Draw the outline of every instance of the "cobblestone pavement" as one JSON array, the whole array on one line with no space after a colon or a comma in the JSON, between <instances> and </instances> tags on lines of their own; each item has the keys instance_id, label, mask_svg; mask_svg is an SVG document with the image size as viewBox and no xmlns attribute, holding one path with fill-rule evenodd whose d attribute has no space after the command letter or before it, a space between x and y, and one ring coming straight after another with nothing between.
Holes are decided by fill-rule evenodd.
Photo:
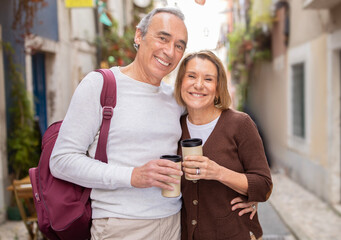
<instances>
[{"instance_id":1,"label":"cobblestone pavement","mask_svg":"<svg viewBox=\"0 0 341 240\"><path fill-rule=\"evenodd\" d=\"M6 222L0 225L0 240L30 240L29 235L23 222L21 221L6 221Z\"/></svg>"},{"instance_id":2,"label":"cobblestone pavement","mask_svg":"<svg viewBox=\"0 0 341 240\"><path fill-rule=\"evenodd\" d=\"M272 221L273 227L271 227L271 223L266 223L267 219L260 219L263 221L262 225L264 229L264 240L294 240L295 237L298 240L341 240L341 215L331 208L325 203L315 196L282 174L277 173L272 175L274 186L273 192L269 200L269 202L260 206L259 212L269 212L269 209L276 212L282 223L277 225L278 220ZM8 221L0 225L0 240L25 240L29 239L26 228L21 221ZM283 223L285 227L278 227Z\"/></svg>"},{"instance_id":3,"label":"cobblestone pavement","mask_svg":"<svg viewBox=\"0 0 341 240\"><path fill-rule=\"evenodd\" d=\"M277 212L288 227L298 240L341 240L341 215L334 210L324 202L282 174L272 174L274 185L273 192L269 200L270 203Z\"/></svg>"},{"instance_id":4,"label":"cobblestone pavement","mask_svg":"<svg viewBox=\"0 0 341 240\"><path fill-rule=\"evenodd\" d=\"M259 220L263 230L263 240L295 240L295 238L288 227L287 226L280 217L268 200L267 202L261 203L258 204L258 214Z\"/></svg>"}]
</instances>

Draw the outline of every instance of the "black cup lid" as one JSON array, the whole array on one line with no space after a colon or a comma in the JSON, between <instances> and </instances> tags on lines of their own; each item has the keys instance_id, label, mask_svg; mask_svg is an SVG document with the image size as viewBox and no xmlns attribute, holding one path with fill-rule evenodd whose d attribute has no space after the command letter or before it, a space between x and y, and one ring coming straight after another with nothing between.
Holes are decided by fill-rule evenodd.
<instances>
[{"instance_id":1,"label":"black cup lid","mask_svg":"<svg viewBox=\"0 0 341 240\"><path fill-rule=\"evenodd\" d=\"M179 155L163 155L159 158L162 159L166 159L170 160L174 162L178 162L181 161L182 157Z\"/></svg>"},{"instance_id":2,"label":"black cup lid","mask_svg":"<svg viewBox=\"0 0 341 240\"><path fill-rule=\"evenodd\" d=\"M202 139L198 138L190 138L192 139L187 139L181 140L181 146L184 147L194 147L202 145Z\"/></svg>"}]
</instances>

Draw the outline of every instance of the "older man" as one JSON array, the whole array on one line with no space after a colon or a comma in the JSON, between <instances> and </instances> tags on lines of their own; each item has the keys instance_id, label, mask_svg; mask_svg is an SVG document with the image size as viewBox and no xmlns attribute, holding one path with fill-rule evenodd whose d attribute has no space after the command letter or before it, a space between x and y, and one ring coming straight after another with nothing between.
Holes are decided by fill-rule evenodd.
<instances>
[{"instance_id":1,"label":"older man","mask_svg":"<svg viewBox=\"0 0 341 240\"><path fill-rule=\"evenodd\" d=\"M144 17L138 25L135 36L135 45L138 50L135 60L128 66L111 68L116 78L117 84L117 103L109 132L107 147L108 165L93 159L98 139L98 130L101 123L102 109L100 103L100 95L103 82L102 74L95 72L89 73L82 81L75 91L55 145L50 163L50 169L54 176L92 189L91 193L93 222L91 231L92 239L156 239L180 239L180 218L181 198L166 198L161 195L161 188L172 190L166 183L175 183L179 181L167 175L182 175L181 169L173 162L158 158L164 154L176 154L178 141L181 135L179 120L183 110L177 104L173 97L172 88L161 81L163 77L175 69L183 55L187 44L187 31L184 21L184 16L179 10L171 8L160 8L154 10Z\"/></svg>"}]
</instances>

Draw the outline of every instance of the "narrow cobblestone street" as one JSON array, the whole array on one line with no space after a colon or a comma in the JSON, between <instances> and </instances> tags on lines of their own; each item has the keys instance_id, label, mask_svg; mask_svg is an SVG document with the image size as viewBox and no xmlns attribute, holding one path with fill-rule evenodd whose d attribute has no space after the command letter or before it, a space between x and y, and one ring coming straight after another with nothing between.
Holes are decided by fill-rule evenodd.
<instances>
[{"instance_id":1,"label":"narrow cobblestone street","mask_svg":"<svg viewBox=\"0 0 341 240\"><path fill-rule=\"evenodd\" d=\"M263 229L263 240L295 240L295 238L287 226L280 217L273 207L269 202L267 202L258 204L258 210L259 218L261 225Z\"/></svg>"},{"instance_id":2,"label":"narrow cobblestone street","mask_svg":"<svg viewBox=\"0 0 341 240\"><path fill-rule=\"evenodd\" d=\"M288 227L297 238L299 240L336 240L341 239L341 215L334 210L324 202L288 178L281 174L273 174L274 189L269 201L269 202L279 214Z\"/></svg>"}]
</instances>

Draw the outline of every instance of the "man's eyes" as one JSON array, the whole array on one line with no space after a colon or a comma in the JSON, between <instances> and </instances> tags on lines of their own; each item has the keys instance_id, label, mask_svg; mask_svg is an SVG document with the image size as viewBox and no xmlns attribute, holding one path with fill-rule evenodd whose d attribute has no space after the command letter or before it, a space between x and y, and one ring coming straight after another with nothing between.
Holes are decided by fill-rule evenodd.
<instances>
[{"instance_id":1,"label":"man's eyes","mask_svg":"<svg viewBox=\"0 0 341 240\"><path fill-rule=\"evenodd\" d=\"M175 46L177 47L176 48L182 51L184 51L184 46L183 46L179 44Z\"/></svg>"},{"instance_id":2,"label":"man's eyes","mask_svg":"<svg viewBox=\"0 0 341 240\"><path fill-rule=\"evenodd\" d=\"M169 42L169 39L167 37L163 36L159 36L159 38L162 42L167 43ZM176 44L175 47L180 51L184 51L185 49L185 47L181 44Z\"/></svg>"}]
</instances>

